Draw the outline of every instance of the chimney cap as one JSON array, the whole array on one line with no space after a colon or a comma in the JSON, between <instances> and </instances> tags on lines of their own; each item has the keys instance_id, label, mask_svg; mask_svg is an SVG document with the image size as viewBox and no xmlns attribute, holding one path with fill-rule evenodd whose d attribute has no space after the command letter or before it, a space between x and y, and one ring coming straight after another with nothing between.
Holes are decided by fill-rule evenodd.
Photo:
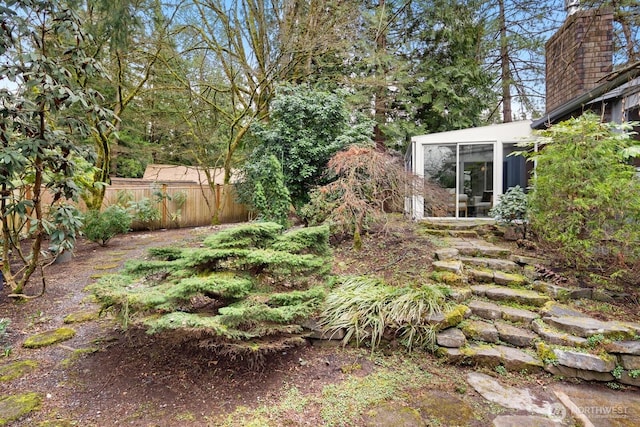
<instances>
[{"instance_id":1,"label":"chimney cap","mask_svg":"<svg viewBox=\"0 0 640 427\"><path fill-rule=\"evenodd\" d=\"M565 5L565 9L567 13L568 17L576 13L580 8L580 1L578 0L566 0L564 1Z\"/></svg>"}]
</instances>

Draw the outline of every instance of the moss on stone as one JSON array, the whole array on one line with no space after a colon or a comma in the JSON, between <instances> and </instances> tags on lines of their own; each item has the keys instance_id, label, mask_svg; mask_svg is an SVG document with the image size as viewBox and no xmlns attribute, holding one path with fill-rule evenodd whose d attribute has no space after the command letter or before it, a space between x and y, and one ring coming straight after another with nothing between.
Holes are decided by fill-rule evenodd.
<instances>
[{"instance_id":1,"label":"moss on stone","mask_svg":"<svg viewBox=\"0 0 640 427\"><path fill-rule=\"evenodd\" d=\"M464 278L460 275L452 272L446 271L435 271L431 273L431 279L439 283L443 283L450 286L458 286L464 284Z\"/></svg>"},{"instance_id":2,"label":"moss on stone","mask_svg":"<svg viewBox=\"0 0 640 427\"><path fill-rule=\"evenodd\" d=\"M27 338L23 344L23 347L28 348L38 348L48 346L60 342L68 340L74 337L76 332L70 328L64 327L58 329L37 334Z\"/></svg>"},{"instance_id":3,"label":"moss on stone","mask_svg":"<svg viewBox=\"0 0 640 427\"><path fill-rule=\"evenodd\" d=\"M536 342L536 351L538 356L544 363L548 363L555 364L557 361L557 357L551 346L543 342Z\"/></svg>"},{"instance_id":4,"label":"moss on stone","mask_svg":"<svg viewBox=\"0 0 640 427\"><path fill-rule=\"evenodd\" d=\"M42 398L40 394L31 392L30 393L26 393L0 398L0 426L4 426L39 408L41 404Z\"/></svg>"},{"instance_id":5,"label":"moss on stone","mask_svg":"<svg viewBox=\"0 0 640 427\"><path fill-rule=\"evenodd\" d=\"M373 427L415 425L421 425L422 421L421 416L419 411L413 408L404 406L398 403L391 402L380 405L367 411L366 415L367 421L366 425Z\"/></svg>"},{"instance_id":6,"label":"moss on stone","mask_svg":"<svg viewBox=\"0 0 640 427\"><path fill-rule=\"evenodd\" d=\"M22 360L1 366L0 367L0 382L10 381L21 377L33 370L37 367L37 362L32 360Z\"/></svg>"},{"instance_id":7,"label":"moss on stone","mask_svg":"<svg viewBox=\"0 0 640 427\"><path fill-rule=\"evenodd\" d=\"M94 267L95 270L108 270L115 269L119 267L119 265L115 263L111 264L107 264L95 266Z\"/></svg>"},{"instance_id":8,"label":"moss on stone","mask_svg":"<svg viewBox=\"0 0 640 427\"><path fill-rule=\"evenodd\" d=\"M444 320L438 325L438 329L441 330L458 325L465 317L469 309L466 305L459 304L455 306L450 310L444 313Z\"/></svg>"},{"instance_id":9,"label":"moss on stone","mask_svg":"<svg viewBox=\"0 0 640 427\"><path fill-rule=\"evenodd\" d=\"M64 317L63 322L67 324L72 323L78 323L90 321L98 319L100 313L96 310L85 310L72 313Z\"/></svg>"},{"instance_id":10,"label":"moss on stone","mask_svg":"<svg viewBox=\"0 0 640 427\"><path fill-rule=\"evenodd\" d=\"M77 426L77 424L71 421L63 419L59 419L61 420L49 420L43 421L38 424L38 427L72 427Z\"/></svg>"}]
</instances>

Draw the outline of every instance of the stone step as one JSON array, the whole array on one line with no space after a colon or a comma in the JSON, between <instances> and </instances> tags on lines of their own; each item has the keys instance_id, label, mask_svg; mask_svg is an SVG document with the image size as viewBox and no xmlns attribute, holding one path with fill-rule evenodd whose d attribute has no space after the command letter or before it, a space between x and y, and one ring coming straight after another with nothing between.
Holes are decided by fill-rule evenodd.
<instances>
[{"instance_id":1,"label":"stone step","mask_svg":"<svg viewBox=\"0 0 640 427\"><path fill-rule=\"evenodd\" d=\"M465 238L476 239L479 237L476 231L472 230L466 230L444 229L433 229L425 228L421 231L428 235L443 237L452 237Z\"/></svg>"},{"instance_id":2,"label":"stone step","mask_svg":"<svg viewBox=\"0 0 640 427\"><path fill-rule=\"evenodd\" d=\"M590 317L585 314L568 306L555 301L548 301L540 310L542 317L562 316L585 317Z\"/></svg>"},{"instance_id":3,"label":"stone step","mask_svg":"<svg viewBox=\"0 0 640 427\"><path fill-rule=\"evenodd\" d=\"M521 266L525 266L530 265L528 266L546 265L547 261L538 258L513 254L508 258L514 262Z\"/></svg>"},{"instance_id":4,"label":"stone step","mask_svg":"<svg viewBox=\"0 0 640 427\"><path fill-rule=\"evenodd\" d=\"M462 274L463 265L461 261L457 260L447 260L445 261L434 261L432 264L434 270L437 271L449 272L457 274Z\"/></svg>"},{"instance_id":5,"label":"stone step","mask_svg":"<svg viewBox=\"0 0 640 427\"><path fill-rule=\"evenodd\" d=\"M452 221L440 220L436 221L430 220L423 220L419 223L421 227L429 229L448 230L474 230L483 225L487 222L481 223L470 221Z\"/></svg>"},{"instance_id":6,"label":"stone step","mask_svg":"<svg viewBox=\"0 0 640 427\"><path fill-rule=\"evenodd\" d=\"M461 303L471 298L472 296L472 292L470 288L462 288L460 289L455 289L451 290L450 297L450 298L458 303Z\"/></svg>"},{"instance_id":7,"label":"stone step","mask_svg":"<svg viewBox=\"0 0 640 427\"><path fill-rule=\"evenodd\" d=\"M496 246L487 243L483 245L475 245L471 244L467 245L460 245L456 246L460 254L464 256L475 257L479 257L498 258L507 259L511 254L510 250Z\"/></svg>"},{"instance_id":8,"label":"stone step","mask_svg":"<svg viewBox=\"0 0 640 427\"><path fill-rule=\"evenodd\" d=\"M499 338L502 341L517 347L531 347L539 337L532 331L517 327L504 322L495 322L494 325L497 330Z\"/></svg>"},{"instance_id":9,"label":"stone step","mask_svg":"<svg viewBox=\"0 0 640 427\"><path fill-rule=\"evenodd\" d=\"M534 291L521 289L516 289L501 287L493 285L476 285L471 287L472 291L474 295L483 296L491 300L509 302L514 302L520 304L541 307L551 299L547 296Z\"/></svg>"},{"instance_id":10,"label":"stone step","mask_svg":"<svg viewBox=\"0 0 640 427\"><path fill-rule=\"evenodd\" d=\"M517 272L521 272L522 268L516 263L510 260L504 259L500 259L481 257L460 257L459 259L467 266L483 268L493 270L498 270L512 273Z\"/></svg>"},{"instance_id":11,"label":"stone step","mask_svg":"<svg viewBox=\"0 0 640 427\"><path fill-rule=\"evenodd\" d=\"M602 335L605 337L615 339L632 339L636 335L634 331L618 322L606 321L602 321L588 317L564 316L551 316L544 318L544 322L557 329L580 337L587 338L596 335Z\"/></svg>"},{"instance_id":12,"label":"stone step","mask_svg":"<svg viewBox=\"0 0 640 427\"><path fill-rule=\"evenodd\" d=\"M537 313L529 310L521 309L499 305L495 303L477 300L472 300L468 305L473 315L489 320L501 319L513 322L520 322L526 325L528 325L534 320L540 317Z\"/></svg>"},{"instance_id":13,"label":"stone step","mask_svg":"<svg viewBox=\"0 0 640 427\"><path fill-rule=\"evenodd\" d=\"M458 348L462 347L466 345L466 338L462 331L455 327L453 327L442 331L436 335L436 341L437 345L441 347L454 348Z\"/></svg>"},{"instance_id":14,"label":"stone step","mask_svg":"<svg viewBox=\"0 0 640 427\"><path fill-rule=\"evenodd\" d=\"M489 343L497 343L499 338L498 332L495 326L490 321L476 320L467 320L459 325L460 329L467 339L486 342Z\"/></svg>"},{"instance_id":15,"label":"stone step","mask_svg":"<svg viewBox=\"0 0 640 427\"><path fill-rule=\"evenodd\" d=\"M532 322L531 325L532 330L536 333L546 342L550 344L556 345L580 347L585 347L588 343L587 339L563 332L558 332L547 325L541 320L539 319Z\"/></svg>"},{"instance_id":16,"label":"stone step","mask_svg":"<svg viewBox=\"0 0 640 427\"><path fill-rule=\"evenodd\" d=\"M493 283L504 286L512 286L516 287L528 285L528 279L524 276L512 273L506 273L502 271L494 271L486 269L477 269L467 268L466 272L468 277L472 282L487 283Z\"/></svg>"},{"instance_id":17,"label":"stone step","mask_svg":"<svg viewBox=\"0 0 640 427\"><path fill-rule=\"evenodd\" d=\"M452 363L457 363L472 364L494 368L499 365L503 365L507 369L511 371L521 371L525 370L529 372L539 371L543 368L543 364L538 358L518 349L501 345L480 345L474 343L462 348L440 348L438 353Z\"/></svg>"},{"instance_id":18,"label":"stone step","mask_svg":"<svg viewBox=\"0 0 640 427\"><path fill-rule=\"evenodd\" d=\"M545 281L535 280L532 285L532 288L537 291L542 292L560 301L565 301L573 299L591 298L592 292L591 288L573 288L556 285Z\"/></svg>"},{"instance_id":19,"label":"stone step","mask_svg":"<svg viewBox=\"0 0 640 427\"><path fill-rule=\"evenodd\" d=\"M453 248L440 248L442 249L437 249L434 254L435 255L435 259L440 261L455 260L459 258L459 252L457 249Z\"/></svg>"}]
</instances>

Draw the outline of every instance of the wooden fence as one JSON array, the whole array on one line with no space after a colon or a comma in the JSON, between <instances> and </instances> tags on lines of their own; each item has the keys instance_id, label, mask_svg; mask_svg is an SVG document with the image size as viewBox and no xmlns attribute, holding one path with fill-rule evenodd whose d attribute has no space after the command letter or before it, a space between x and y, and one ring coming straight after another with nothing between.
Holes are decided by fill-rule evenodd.
<instances>
[{"instance_id":1,"label":"wooden fence","mask_svg":"<svg viewBox=\"0 0 640 427\"><path fill-rule=\"evenodd\" d=\"M114 180L113 184L107 188L103 204L103 208L116 203L120 199L127 199L135 202L139 202L146 198L153 203L160 213L160 220L149 224L133 223L133 229L157 228L174 228L210 225L215 222L222 223L230 223L246 221L250 215L246 206L239 204L235 199L234 185L217 185L213 188L195 183L180 181L171 181L159 183L145 180Z\"/></svg>"}]
</instances>

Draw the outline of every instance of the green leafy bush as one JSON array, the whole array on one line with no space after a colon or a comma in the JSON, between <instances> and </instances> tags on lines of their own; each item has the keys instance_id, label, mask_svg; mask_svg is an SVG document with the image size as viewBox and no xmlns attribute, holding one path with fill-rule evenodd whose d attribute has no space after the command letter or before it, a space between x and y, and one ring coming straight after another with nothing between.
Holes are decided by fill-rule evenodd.
<instances>
[{"instance_id":1,"label":"green leafy bush","mask_svg":"<svg viewBox=\"0 0 640 427\"><path fill-rule=\"evenodd\" d=\"M128 209L131 213L133 217L133 220L141 223L151 230L154 228L154 223L159 221L162 218L156 202L146 197L136 202L134 201L129 202Z\"/></svg>"},{"instance_id":2,"label":"green leafy bush","mask_svg":"<svg viewBox=\"0 0 640 427\"><path fill-rule=\"evenodd\" d=\"M498 204L489 211L489 216L493 217L498 223L521 227L522 229L523 238L526 238L527 230L526 225L528 209L528 198L526 194L519 185L508 189L506 193L501 196Z\"/></svg>"},{"instance_id":3,"label":"green leafy bush","mask_svg":"<svg viewBox=\"0 0 640 427\"><path fill-rule=\"evenodd\" d=\"M257 168L259 164L265 164L269 156L273 155L281 165L280 173L291 202L297 209L308 202L311 188L324 182L324 173L327 162L336 152L353 143L371 142L373 132L373 122L363 116L357 116L358 123L354 125L352 121L353 114L347 108L343 94L317 90L305 85L294 86L284 85L279 87L270 107L269 123L255 125L252 130L260 143L249 156L243 174L246 178L244 183L239 186L239 197L242 203L252 205L254 201L254 176L258 175L260 184L265 192L265 183Z\"/></svg>"},{"instance_id":4,"label":"green leafy bush","mask_svg":"<svg viewBox=\"0 0 640 427\"><path fill-rule=\"evenodd\" d=\"M242 201L255 209L258 213L259 219L277 223L285 227L287 226L289 210L291 206L291 199L287 188L284 181L283 169L280 163L274 155L268 155L253 159L245 165L243 176L245 177L245 181L237 186L239 197Z\"/></svg>"},{"instance_id":5,"label":"green leafy bush","mask_svg":"<svg viewBox=\"0 0 640 427\"><path fill-rule=\"evenodd\" d=\"M122 274L105 277L90 288L104 308L114 310L125 326L135 325L144 328L150 333L161 333L224 354L260 357L264 354L304 342L301 323L318 310L324 298L331 265L328 247L328 231L326 227L312 228L281 234L282 227L278 224L257 222L243 225L222 231L206 238L203 248L157 248L149 252L158 259L128 263Z\"/></svg>"},{"instance_id":6,"label":"green leafy bush","mask_svg":"<svg viewBox=\"0 0 640 427\"><path fill-rule=\"evenodd\" d=\"M578 118L568 120L539 133L542 139L538 142L542 149L532 157L537 161L536 175L533 180L533 191L530 195L530 215L532 228L540 238L556 247L565 262L570 266L601 271L626 271L638 262L640 254L640 223L640 181L636 175L634 167L627 163L625 155L634 143L630 136L631 125L627 124L600 123L599 118L592 114L586 114Z\"/></svg>"},{"instance_id":7,"label":"green leafy bush","mask_svg":"<svg viewBox=\"0 0 640 427\"><path fill-rule=\"evenodd\" d=\"M97 243L102 246L106 246L109 240L118 234L122 234L128 232L131 227L132 219L127 210L117 205L108 206L103 212L93 210L86 213L84 220L84 226L83 231L86 237L90 240Z\"/></svg>"}]
</instances>

